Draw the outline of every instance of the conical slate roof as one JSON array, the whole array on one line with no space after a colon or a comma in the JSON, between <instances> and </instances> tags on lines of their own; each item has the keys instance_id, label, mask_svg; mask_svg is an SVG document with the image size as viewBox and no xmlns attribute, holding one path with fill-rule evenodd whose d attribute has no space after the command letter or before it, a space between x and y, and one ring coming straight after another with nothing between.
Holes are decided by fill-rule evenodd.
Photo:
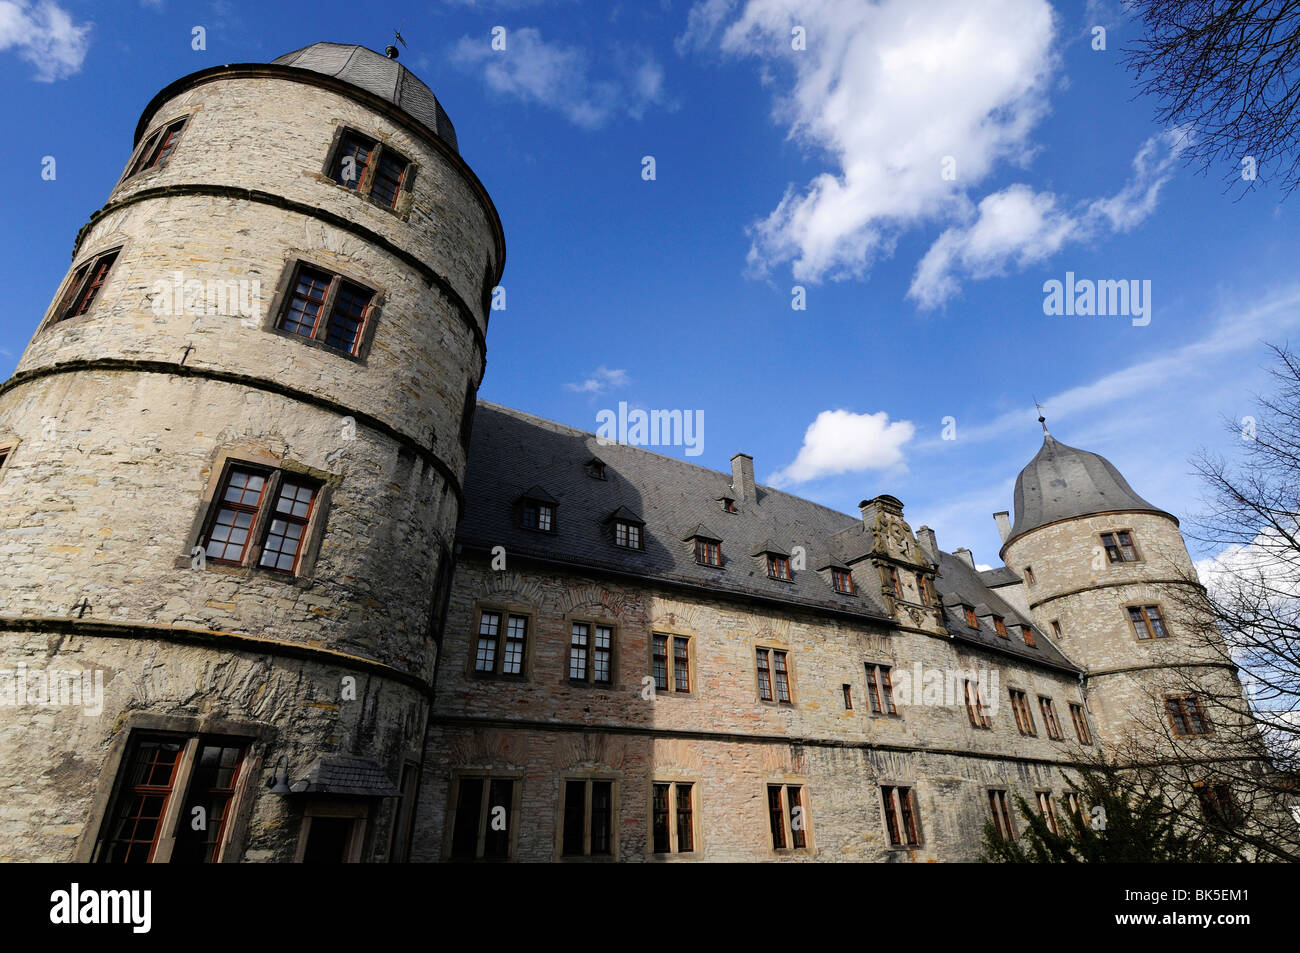
<instances>
[{"instance_id":1,"label":"conical slate roof","mask_svg":"<svg viewBox=\"0 0 1300 953\"><path fill-rule=\"evenodd\" d=\"M396 60L359 45L319 42L276 58L272 63L315 71L341 80L393 103L458 152L457 141L453 125L430 88Z\"/></svg>"},{"instance_id":2,"label":"conical slate roof","mask_svg":"<svg viewBox=\"0 0 1300 953\"><path fill-rule=\"evenodd\" d=\"M1047 434L1038 453L1021 472L1016 481L1014 495L1015 520L1008 541L1041 526L1060 520L1113 511L1143 511L1169 515L1138 495L1114 466L1102 456L1062 444Z\"/></svg>"}]
</instances>

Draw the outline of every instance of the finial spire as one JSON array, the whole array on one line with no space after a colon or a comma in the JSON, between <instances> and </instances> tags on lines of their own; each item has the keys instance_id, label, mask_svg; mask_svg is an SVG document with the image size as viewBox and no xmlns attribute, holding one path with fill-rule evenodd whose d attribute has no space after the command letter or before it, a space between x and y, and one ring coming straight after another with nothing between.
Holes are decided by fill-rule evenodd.
<instances>
[{"instance_id":1,"label":"finial spire","mask_svg":"<svg viewBox=\"0 0 1300 953\"><path fill-rule=\"evenodd\" d=\"M1038 417L1038 421L1042 427L1045 436L1051 436L1046 426L1045 417L1043 413L1043 405L1039 403L1035 400L1035 406L1039 409L1040 413Z\"/></svg>"}]
</instances>

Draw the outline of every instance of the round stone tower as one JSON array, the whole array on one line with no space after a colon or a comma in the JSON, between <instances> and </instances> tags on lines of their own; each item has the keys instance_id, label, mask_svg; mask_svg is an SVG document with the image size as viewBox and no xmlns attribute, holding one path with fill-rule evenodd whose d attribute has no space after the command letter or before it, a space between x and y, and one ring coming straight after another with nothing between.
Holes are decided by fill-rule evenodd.
<instances>
[{"instance_id":1,"label":"round stone tower","mask_svg":"<svg viewBox=\"0 0 1300 953\"><path fill-rule=\"evenodd\" d=\"M1150 744L1152 728L1166 724L1166 694L1185 695L1191 671L1195 678L1233 676L1221 671L1211 676L1195 663L1213 659L1198 641L1205 629L1188 616L1187 589L1197 578L1176 518L1140 497L1109 461L1094 453L1067 446L1045 433L1041 449L1017 477L1014 494L1015 520L1000 552L1006 564L1022 577L1027 603L1041 630L1053 634L1060 648L1087 671L1087 700L1097 738L1108 750L1117 751L1129 743Z\"/></svg>"},{"instance_id":2,"label":"round stone tower","mask_svg":"<svg viewBox=\"0 0 1300 953\"><path fill-rule=\"evenodd\" d=\"M358 46L319 43L271 62L210 68L174 81L146 106L121 180L76 238L70 269L0 398L0 758L4 765L0 860L369 860L404 855L416 790L476 389L483 373L490 292L504 267L504 239L496 208L458 151L452 124L430 89L393 59Z\"/></svg>"}]
</instances>

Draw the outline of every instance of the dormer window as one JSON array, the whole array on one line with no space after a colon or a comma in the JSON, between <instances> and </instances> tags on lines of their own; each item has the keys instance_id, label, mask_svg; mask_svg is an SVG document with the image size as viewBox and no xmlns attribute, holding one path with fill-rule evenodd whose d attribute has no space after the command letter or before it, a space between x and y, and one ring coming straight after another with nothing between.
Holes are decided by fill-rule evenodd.
<instances>
[{"instance_id":1,"label":"dormer window","mask_svg":"<svg viewBox=\"0 0 1300 953\"><path fill-rule=\"evenodd\" d=\"M1036 642L1034 633L1032 627L1028 625L1023 625L1021 628L1022 634L1025 644L1029 647L1036 647Z\"/></svg>"},{"instance_id":2,"label":"dormer window","mask_svg":"<svg viewBox=\"0 0 1300 953\"><path fill-rule=\"evenodd\" d=\"M606 467L603 461L593 457L584 465L584 469L588 477L599 480L606 480Z\"/></svg>"},{"instance_id":3,"label":"dormer window","mask_svg":"<svg viewBox=\"0 0 1300 953\"><path fill-rule=\"evenodd\" d=\"M531 501L525 501L522 510L522 521L524 527L549 532L553 530L554 522L554 509L553 505Z\"/></svg>"},{"instance_id":4,"label":"dormer window","mask_svg":"<svg viewBox=\"0 0 1300 953\"><path fill-rule=\"evenodd\" d=\"M1008 633L1003 618L998 616L993 617L995 632L996 630L997 635L1003 638L1009 638Z\"/></svg>"},{"instance_id":5,"label":"dormer window","mask_svg":"<svg viewBox=\"0 0 1300 953\"><path fill-rule=\"evenodd\" d=\"M620 520L615 522L615 541L618 546L637 550L642 549L642 529L640 525Z\"/></svg>"},{"instance_id":6,"label":"dormer window","mask_svg":"<svg viewBox=\"0 0 1300 953\"><path fill-rule=\"evenodd\" d=\"M979 622L974 608L968 605L963 605L964 616L967 625L972 628L979 629Z\"/></svg>"},{"instance_id":7,"label":"dormer window","mask_svg":"<svg viewBox=\"0 0 1300 953\"><path fill-rule=\"evenodd\" d=\"M738 512L734 498L726 497L722 497L720 501L723 511L730 514L734 514Z\"/></svg>"},{"instance_id":8,"label":"dormer window","mask_svg":"<svg viewBox=\"0 0 1300 953\"><path fill-rule=\"evenodd\" d=\"M845 594L855 594L854 586L851 571L844 569L837 569L833 568L831 571L832 575L832 581L835 591Z\"/></svg>"},{"instance_id":9,"label":"dormer window","mask_svg":"<svg viewBox=\"0 0 1300 953\"><path fill-rule=\"evenodd\" d=\"M721 566L720 542L696 537L695 542L695 558L698 563L711 566Z\"/></svg>"},{"instance_id":10,"label":"dormer window","mask_svg":"<svg viewBox=\"0 0 1300 953\"><path fill-rule=\"evenodd\" d=\"M791 581L790 561L789 557L782 555L769 553L767 557L768 573L770 578L786 581Z\"/></svg>"}]
</instances>

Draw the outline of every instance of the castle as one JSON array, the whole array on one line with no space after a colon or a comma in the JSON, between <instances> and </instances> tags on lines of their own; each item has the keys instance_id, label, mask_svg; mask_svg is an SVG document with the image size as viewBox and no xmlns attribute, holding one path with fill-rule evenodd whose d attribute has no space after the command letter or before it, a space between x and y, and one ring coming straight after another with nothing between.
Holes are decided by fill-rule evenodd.
<instances>
[{"instance_id":1,"label":"castle","mask_svg":"<svg viewBox=\"0 0 1300 953\"><path fill-rule=\"evenodd\" d=\"M505 263L504 231L487 192L458 152L453 126L431 90L389 55L322 42L266 63L213 67L172 82L145 107L122 179L76 238L71 268L0 398L0 760L0 860L101 862L975 860L987 820L1009 838L1023 827L1012 799L1018 793L1054 822L1081 806L1062 769L1145 731L1135 712L1151 703L1180 737L1210 733L1195 693L1169 693L1163 678L1190 660L1177 609L1163 593L1192 567L1175 517L1140 497L1108 461L1048 436L1016 482L1014 513L998 514L1006 566L979 572L967 550L943 551L932 530L909 527L899 498L877 495L854 518L755 482L752 458L738 453L723 474L478 400L492 295Z\"/></svg>"}]
</instances>

